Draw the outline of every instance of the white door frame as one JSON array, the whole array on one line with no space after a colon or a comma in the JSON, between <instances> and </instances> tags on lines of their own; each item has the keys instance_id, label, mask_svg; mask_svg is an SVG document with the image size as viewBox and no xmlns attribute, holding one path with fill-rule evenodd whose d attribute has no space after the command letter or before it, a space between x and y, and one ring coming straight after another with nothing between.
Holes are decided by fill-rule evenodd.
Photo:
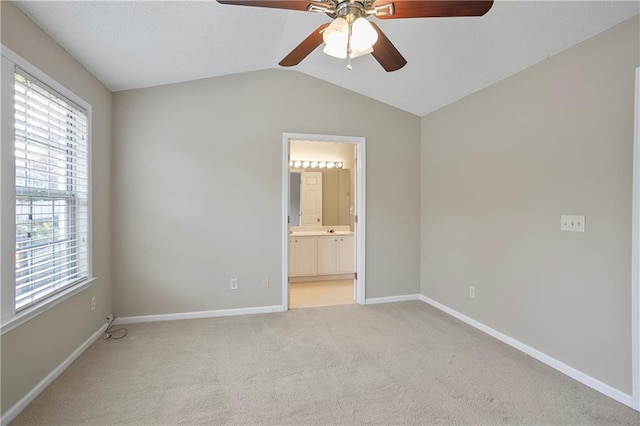
<instances>
[{"instance_id":1,"label":"white door frame","mask_svg":"<svg viewBox=\"0 0 640 426\"><path fill-rule=\"evenodd\" d=\"M282 182L282 310L287 312L289 304L289 226L288 222L289 208L289 151L289 140L297 140L319 142L327 142L355 144L357 157L356 168L356 214L358 219L355 225L356 237L356 268L357 278L355 287L356 303L365 305L365 262L366 258L365 254L366 220L365 212L366 208L365 149L366 138L362 137L350 136L324 135L286 132L283 135Z\"/></svg>"},{"instance_id":2,"label":"white door frame","mask_svg":"<svg viewBox=\"0 0 640 426\"><path fill-rule=\"evenodd\" d=\"M634 119L635 123L634 132L633 163L633 195L632 240L632 376L632 401L633 407L640 412L640 67L636 68L635 105Z\"/></svg>"}]
</instances>

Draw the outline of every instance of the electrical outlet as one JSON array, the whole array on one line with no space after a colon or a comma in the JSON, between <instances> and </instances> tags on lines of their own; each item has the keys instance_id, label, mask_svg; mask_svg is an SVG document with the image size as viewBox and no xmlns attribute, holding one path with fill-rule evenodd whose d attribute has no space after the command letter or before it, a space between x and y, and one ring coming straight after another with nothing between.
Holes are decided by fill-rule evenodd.
<instances>
[{"instance_id":1,"label":"electrical outlet","mask_svg":"<svg viewBox=\"0 0 640 426\"><path fill-rule=\"evenodd\" d=\"M268 288L269 286L269 279L268 277L264 277L262 280L262 287L264 288Z\"/></svg>"},{"instance_id":2,"label":"electrical outlet","mask_svg":"<svg viewBox=\"0 0 640 426\"><path fill-rule=\"evenodd\" d=\"M236 278L232 278L230 281L230 289L233 290L237 290L238 288L238 279Z\"/></svg>"},{"instance_id":3,"label":"electrical outlet","mask_svg":"<svg viewBox=\"0 0 640 426\"><path fill-rule=\"evenodd\" d=\"M475 287L473 286L469 286L469 297L471 298L475 298Z\"/></svg>"},{"instance_id":4,"label":"electrical outlet","mask_svg":"<svg viewBox=\"0 0 640 426\"><path fill-rule=\"evenodd\" d=\"M91 298L91 311L94 311L96 308L96 298L97 297L93 296Z\"/></svg>"},{"instance_id":5,"label":"electrical outlet","mask_svg":"<svg viewBox=\"0 0 640 426\"><path fill-rule=\"evenodd\" d=\"M108 322L112 322L114 319L114 315L112 314L110 314L106 316L107 323Z\"/></svg>"}]
</instances>

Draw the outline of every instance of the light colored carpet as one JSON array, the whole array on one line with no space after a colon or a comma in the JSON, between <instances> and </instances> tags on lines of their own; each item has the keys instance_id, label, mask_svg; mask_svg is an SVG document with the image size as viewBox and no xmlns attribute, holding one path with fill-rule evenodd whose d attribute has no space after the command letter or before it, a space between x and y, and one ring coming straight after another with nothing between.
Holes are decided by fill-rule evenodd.
<instances>
[{"instance_id":1,"label":"light colored carpet","mask_svg":"<svg viewBox=\"0 0 640 426\"><path fill-rule=\"evenodd\" d=\"M289 311L288 313L129 325L129 335L120 341L97 341L14 420L14 424L313 424L616 424L639 425L640 414L602 395L527 356L475 330L419 301L369 306L349 305Z\"/></svg>"},{"instance_id":2,"label":"light colored carpet","mask_svg":"<svg viewBox=\"0 0 640 426\"><path fill-rule=\"evenodd\" d=\"M338 280L334 281L321 281L290 283L289 308L292 309L323 306L330 306L355 303L354 298L354 280Z\"/></svg>"}]
</instances>

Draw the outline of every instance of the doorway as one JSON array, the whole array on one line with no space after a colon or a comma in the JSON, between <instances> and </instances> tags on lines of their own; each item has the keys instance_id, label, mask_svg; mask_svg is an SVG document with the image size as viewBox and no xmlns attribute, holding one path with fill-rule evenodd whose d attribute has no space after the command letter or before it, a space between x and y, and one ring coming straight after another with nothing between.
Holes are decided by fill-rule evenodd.
<instances>
[{"instance_id":1,"label":"doorway","mask_svg":"<svg viewBox=\"0 0 640 426\"><path fill-rule=\"evenodd\" d=\"M632 225L632 376L632 406L638 411L640 411L640 67L636 68L635 91L635 102L634 121L635 126L634 133L633 184L633 202Z\"/></svg>"},{"instance_id":2,"label":"doorway","mask_svg":"<svg viewBox=\"0 0 640 426\"><path fill-rule=\"evenodd\" d=\"M283 176L282 185L283 203L282 234L283 238L282 293L283 310L300 307L323 306L350 303L364 304L365 292L365 138L361 137L283 133Z\"/></svg>"}]
</instances>

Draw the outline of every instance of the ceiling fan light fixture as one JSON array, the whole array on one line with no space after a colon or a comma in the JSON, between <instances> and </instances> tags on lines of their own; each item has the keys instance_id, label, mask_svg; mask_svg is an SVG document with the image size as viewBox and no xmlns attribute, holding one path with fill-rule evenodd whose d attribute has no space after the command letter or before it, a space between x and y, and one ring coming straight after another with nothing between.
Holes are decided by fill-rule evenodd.
<instances>
[{"instance_id":1,"label":"ceiling fan light fixture","mask_svg":"<svg viewBox=\"0 0 640 426\"><path fill-rule=\"evenodd\" d=\"M352 50L349 56L352 59L368 54L373 52L373 48L371 47L367 48L369 49L362 50L358 50L352 49Z\"/></svg>"},{"instance_id":2,"label":"ceiling fan light fixture","mask_svg":"<svg viewBox=\"0 0 640 426\"><path fill-rule=\"evenodd\" d=\"M325 45L324 49L323 47L323 52L328 55L341 59L345 59L347 56L347 50L346 45L344 46L337 46Z\"/></svg>"},{"instance_id":3,"label":"ceiling fan light fixture","mask_svg":"<svg viewBox=\"0 0 640 426\"><path fill-rule=\"evenodd\" d=\"M324 53L339 58L346 58L347 45L349 32L348 23L346 19L339 17L334 20L323 32L323 40L325 44Z\"/></svg>"},{"instance_id":4,"label":"ceiling fan light fixture","mask_svg":"<svg viewBox=\"0 0 640 426\"><path fill-rule=\"evenodd\" d=\"M358 51L364 51L371 48L376 43L378 38L378 34L369 21L363 17L359 17L352 23L351 46L352 49Z\"/></svg>"}]
</instances>

